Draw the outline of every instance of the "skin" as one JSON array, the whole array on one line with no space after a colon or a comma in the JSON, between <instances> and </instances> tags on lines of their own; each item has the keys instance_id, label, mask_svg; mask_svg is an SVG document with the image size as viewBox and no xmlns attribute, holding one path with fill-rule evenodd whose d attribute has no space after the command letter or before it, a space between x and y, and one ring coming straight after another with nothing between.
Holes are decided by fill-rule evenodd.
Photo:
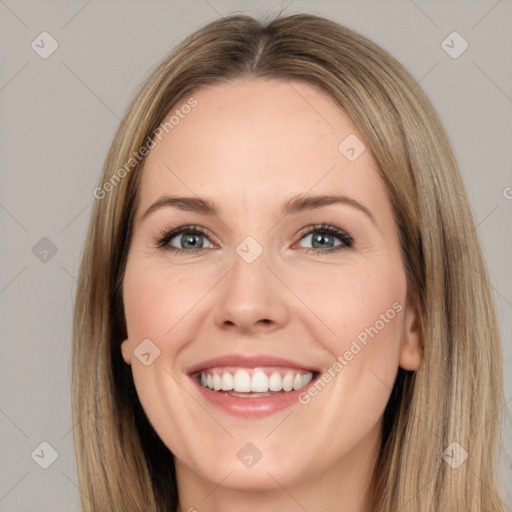
<instances>
[{"instance_id":1,"label":"skin","mask_svg":"<svg viewBox=\"0 0 512 512\"><path fill-rule=\"evenodd\" d=\"M251 78L209 87L193 94L199 104L150 151L142 174L134 229L123 286L128 337L122 344L122 356L132 369L136 388L146 414L164 443L175 454L181 512L192 509L214 511L305 510L358 512L371 511L370 473L379 448L382 417L399 367L415 371L422 360L416 309L406 301L407 284L392 207L376 164L368 148L352 163L337 148L350 133L364 140L343 110L324 92L306 83ZM204 401L186 373L188 368L209 358L231 353L275 355L327 371L339 355L344 354L358 334L374 324L396 302L403 307L307 405L298 404L266 417L250 420L227 414ZM156 246L162 232L190 223L207 229L201 252L181 254ZM354 206L339 203L281 216L281 205L294 195L342 194L366 206L374 220ZM206 198L217 204L218 216L163 207L142 219L143 212L165 194ZM333 237L322 254L311 253L313 225L325 223L351 232L355 245L332 251L341 241ZM160 356L146 367L133 353L141 341L148 338L160 349ZM235 249L249 235L263 248L263 253L249 265ZM248 442L252 442L263 456L252 468L245 467L235 455ZM173 247L182 247L182 234L172 240Z\"/></svg>"}]
</instances>

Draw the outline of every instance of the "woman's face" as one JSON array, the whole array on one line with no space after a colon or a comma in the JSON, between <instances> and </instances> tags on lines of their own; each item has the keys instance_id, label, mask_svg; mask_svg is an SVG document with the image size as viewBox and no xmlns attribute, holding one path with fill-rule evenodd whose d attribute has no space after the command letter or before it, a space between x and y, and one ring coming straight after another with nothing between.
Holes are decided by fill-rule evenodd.
<instances>
[{"instance_id":1,"label":"woman's face","mask_svg":"<svg viewBox=\"0 0 512 512\"><path fill-rule=\"evenodd\" d=\"M406 303L407 285L392 208L375 161L352 122L327 94L307 83L252 79L211 86L192 95L198 102L156 142L146 159L140 185L135 223L123 285L123 294L128 336L122 345L123 358L131 367L140 402L157 433L176 457L178 480L241 489L305 488L322 473L324 480L367 475L379 445L381 420L399 365L412 371L420 362L419 334L414 309ZM190 226L177 234L168 233L183 226Z\"/></svg>"}]
</instances>

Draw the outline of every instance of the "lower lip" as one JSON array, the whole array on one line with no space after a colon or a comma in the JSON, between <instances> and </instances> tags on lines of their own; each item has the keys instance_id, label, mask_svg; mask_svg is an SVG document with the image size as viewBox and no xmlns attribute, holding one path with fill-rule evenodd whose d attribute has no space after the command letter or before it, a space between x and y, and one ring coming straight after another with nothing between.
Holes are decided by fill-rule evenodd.
<instances>
[{"instance_id":1,"label":"lower lip","mask_svg":"<svg viewBox=\"0 0 512 512\"><path fill-rule=\"evenodd\" d=\"M236 416L247 418L258 418L265 417L285 409L299 403L298 396L305 391L315 382L315 378L307 385L299 390L282 393L277 393L273 395L253 398L247 397L248 398L233 396L221 391L213 391L203 386L193 379L201 394L208 402L226 412Z\"/></svg>"}]
</instances>

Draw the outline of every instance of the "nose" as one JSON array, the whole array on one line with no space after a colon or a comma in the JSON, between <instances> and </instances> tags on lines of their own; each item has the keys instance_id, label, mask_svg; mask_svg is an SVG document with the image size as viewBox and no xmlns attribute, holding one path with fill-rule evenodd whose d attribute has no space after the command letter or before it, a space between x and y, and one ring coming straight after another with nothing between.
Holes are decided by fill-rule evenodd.
<instances>
[{"instance_id":1,"label":"nose","mask_svg":"<svg viewBox=\"0 0 512 512\"><path fill-rule=\"evenodd\" d=\"M265 251L254 261L249 263L236 253L233 259L233 267L220 284L220 292L217 297L215 316L216 325L225 330L237 330L244 334L271 331L283 327L289 319L289 310L287 301L286 288L280 280L276 277L274 269L270 270L268 266L269 262Z\"/></svg>"}]
</instances>

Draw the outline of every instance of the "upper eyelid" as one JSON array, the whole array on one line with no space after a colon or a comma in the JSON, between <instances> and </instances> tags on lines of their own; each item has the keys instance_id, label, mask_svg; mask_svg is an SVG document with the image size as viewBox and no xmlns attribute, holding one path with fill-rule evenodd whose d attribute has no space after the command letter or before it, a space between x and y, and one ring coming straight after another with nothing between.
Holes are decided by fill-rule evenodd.
<instances>
[{"instance_id":1,"label":"upper eyelid","mask_svg":"<svg viewBox=\"0 0 512 512\"><path fill-rule=\"evenodd\" d=\"M210 231L205 228L201 226L193 225L183 225L175 228L163 230L157 237L158 246L161 242L166 240L169 241L173 239L178 236L188 233L192 232L196 232L210 238Z\"/></svg>"}]
</instances>

